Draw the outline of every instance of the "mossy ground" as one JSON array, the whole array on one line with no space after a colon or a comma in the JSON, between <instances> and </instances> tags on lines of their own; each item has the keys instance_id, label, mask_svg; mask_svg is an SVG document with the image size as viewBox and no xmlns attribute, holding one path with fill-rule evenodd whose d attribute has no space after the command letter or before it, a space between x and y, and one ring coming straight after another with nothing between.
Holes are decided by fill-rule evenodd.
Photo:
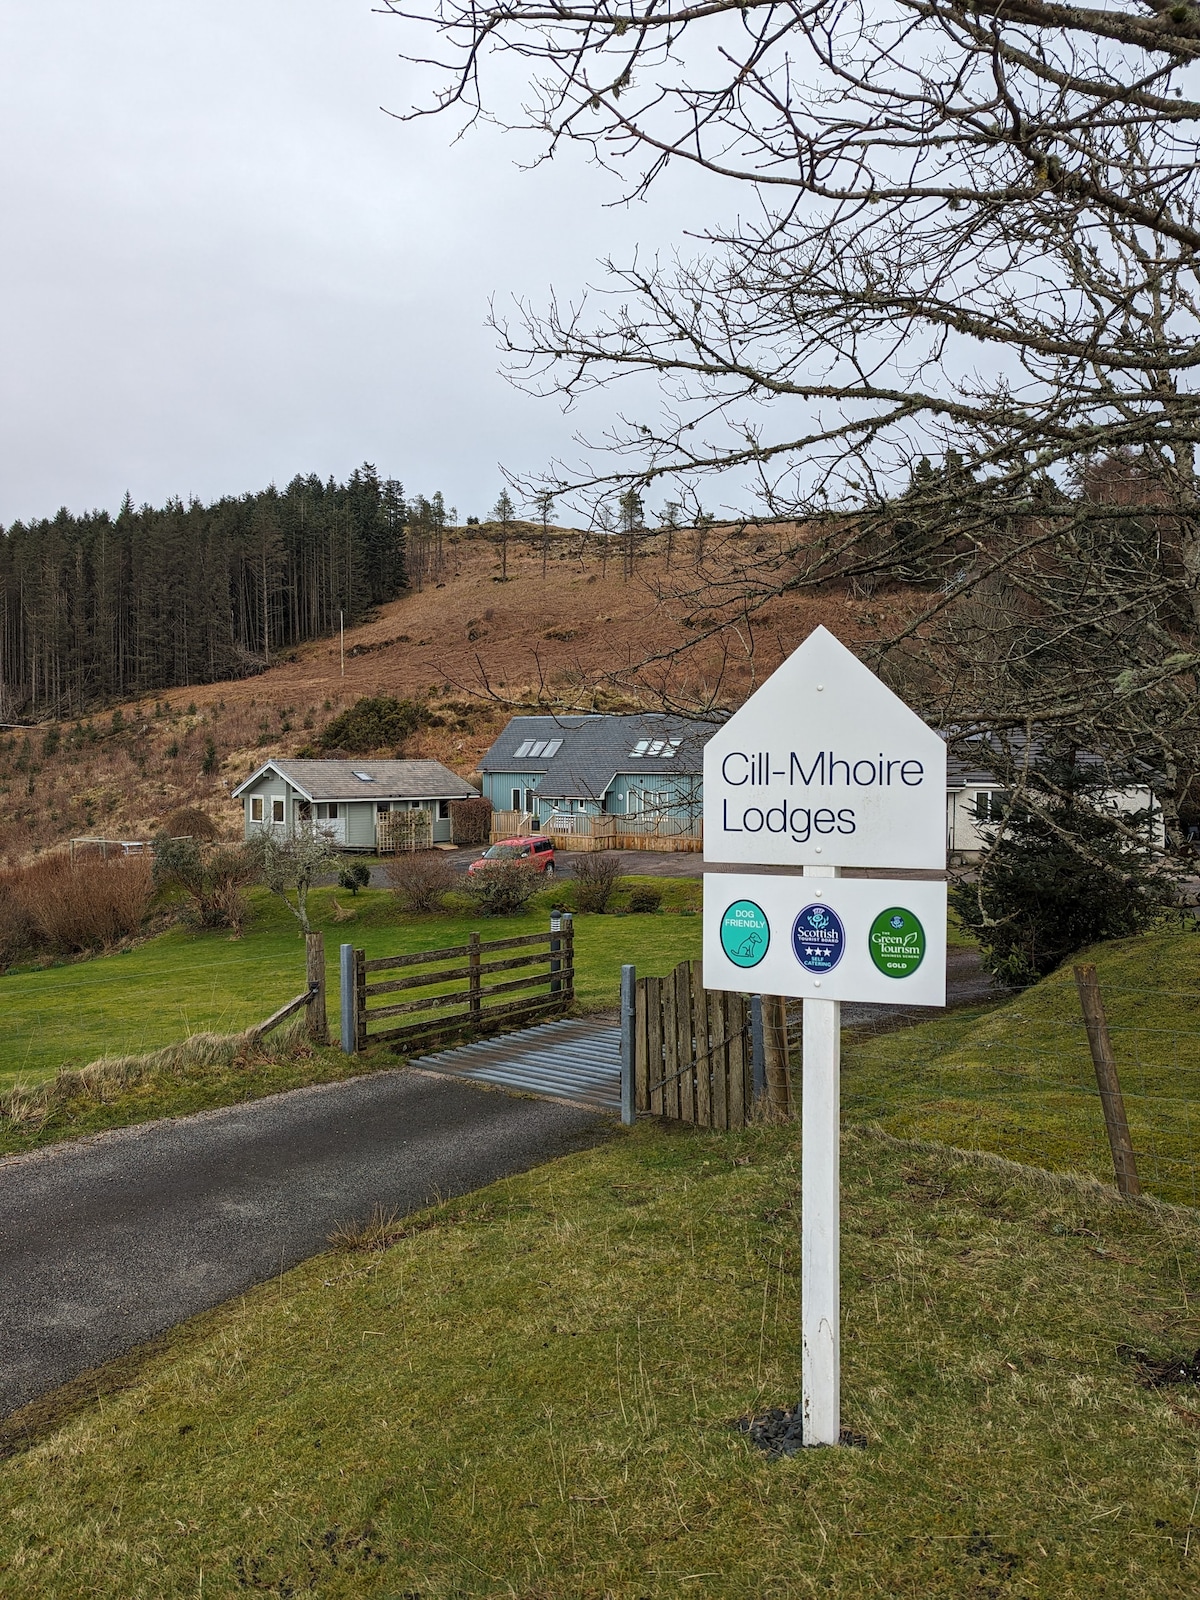
<instances>
[{"instance_id":1,"label":"mossy ground","mask_svg":"<svg viewBox=\"0 0 1200 1600\"><path fill-rule=\"evenodd\" d=\"M39 969L25 969L0 977L0 1090L49 1078L62 1066L81 1066L101 1056L148 1052L200 1031L234 1032L260 1020L304 987L304 949L294 918L263 889L250 893L252 919L243 938L180 926L123 953ZM314 923L325 933L331 1022L336 1031L338 1016L338 944L352 942L373 957L460 944L474 928L486 939L544 930L552 903L570 903L570 883L542 892L521 915L482 919L461 903L445 915L403 913L388 890L365 890L352 899L344 890L317 890L310 901ZM621 963L631 961L647 972L664 973L680 960L700 955L699 881L630 878L613 903L618 909L639 882L662 891L663 910L645 915L581 915L576 918L576 996L583 1009L616 1005ZM334 901L353 914L351 920L336 921Z\"/></svg>"},{"instance_id":2,"label":"mossy ground","mask_svg":"<svg viewBox=\"0 0 1200 1600\"><path fill-rule=\"evenodd\" d=\"M1070 965L998 1006L950 1012L922 1025L876 1036L848 1032L844 1045L844 1109L850 1121L878 1122L897 1135L927 1137L965 1148L983 1149L1050 1169L1088 1171L1111 1181L1113 1166L1072 969ZM1200 936L1174 931L1107 943L1079 957L1096 963L1143 1186L1161 1198L1193 1206L1200 1201Z\"/></svg>"},{"instance_id":3,"label":"mossy ground","mask_svg":"<svg viewBox=\"0 0 1200 1600\"><path fill-rule=\"evenodd\" d=\"M1200 1223L1189 1213L1121 1201L1100 1185L1030 1173L999 1161L857 1130L846 1135L843 1164L844 1418L869 1444L768 1461L731 1426L736 1418L794 1400L798 1384L798 1142L795 1128L755 1128L734 1136L647 1126L426 1214L388 1251L321 1256L175 1334L125 1390L50 1423L0 1466L0 1594L27 1597L291 1596L639 1600L643 1597L1005 1597L1192 1596L1200 1585L1200 1398L1192 1388L1147 1390L1119 1347L1192 1351L1200 1342Z\"/></svg>"}]
</instances>

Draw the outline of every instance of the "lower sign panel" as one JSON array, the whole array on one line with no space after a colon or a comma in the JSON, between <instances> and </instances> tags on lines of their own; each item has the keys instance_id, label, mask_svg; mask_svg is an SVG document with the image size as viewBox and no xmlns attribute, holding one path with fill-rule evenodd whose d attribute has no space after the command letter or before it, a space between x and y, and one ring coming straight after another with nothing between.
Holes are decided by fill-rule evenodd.
<instances>
[{"instance_id":1,"label":"lower sign panel","mask_svg":"<svg viewBox=\"0 0 1200 1600\"><path fill-rule=\"evenodd\" d=\"M821 878L792 875L708 874L704 878L704 980L706 988L835 1000L939 1006L945 1005L947 891L944 882Z\"/></svg>"}]
</instances>

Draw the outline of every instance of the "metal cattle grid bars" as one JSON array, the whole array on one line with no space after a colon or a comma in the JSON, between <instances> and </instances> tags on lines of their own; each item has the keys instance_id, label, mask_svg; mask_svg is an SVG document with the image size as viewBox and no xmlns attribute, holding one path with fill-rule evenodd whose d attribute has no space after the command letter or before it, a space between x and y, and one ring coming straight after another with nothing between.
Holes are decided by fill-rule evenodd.
<instances>
[{"instance_id":1,"label":"metal cattle grid bars","mask_svg":"<svg viewBox=\"0 0 1200 1600\"><path fill-rule=\"evenodd\" d=\"M500 1087L587 1106L606 1112L620 1112L620 1029L584 1019L567 1019L544 1024L409 1060L410 1067L455 1075Z\"/></svg>"}]
</instances>

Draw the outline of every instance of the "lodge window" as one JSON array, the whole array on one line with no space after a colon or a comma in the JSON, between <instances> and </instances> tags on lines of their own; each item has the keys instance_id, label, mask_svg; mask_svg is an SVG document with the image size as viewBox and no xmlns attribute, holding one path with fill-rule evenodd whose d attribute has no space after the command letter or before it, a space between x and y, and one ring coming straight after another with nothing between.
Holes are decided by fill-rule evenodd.
<instances>
[{"instance_id":1,"label":"lodge window","mask_svg":"<svg viewBox=\"0 0 1200 1600\"><path fill-rule=\"evenodd\" d=\"M990 790L976 792L974 811L975 819L978 823L989 824L999 824L1009 811L1010 799L1008 792L1000 790Z\"/></svg>"},{"instance_id":2,"label":"lodge window","mask_svg":"<svg viewBox=\"0 0 1200 1600\"><path fill-rule=\"evenodd\" d=\"M264 804L263 797L259 796L255 796L250 798L250 820L254 823L262 823L264 819Z\"/></svg>"},{"instance_id":3,"label":"lodge window","mask_svg":"<svg viewBox=\"0 0 1200 1600\"><path fill-rule=\"evenodd\" d=\"M513 788L511 792L511 809L517 811L521 811L521 790L518 788Z\"/></svg>"},{"instance_id":4,"label":"lodge window","mask_svg":"<svg viewBox=\"0 0 1200 1600\"><path fill-rule=\"evenodd\" d=\"M438 819L445 820L449 819L450 813L449 807L450 803L448 799L443 799L438 801Z\"/></svg>"},{"instance_id":5,"label":"lodge window","mask_svg":"<svg viewBox=\"0 0 1200 1600\"><path fill-rule=\"evenodd\" d=\"M272 823L276 825L282 825L285 821L285 801L281 798L272 798Z\"/></svg>"}]
</instances>

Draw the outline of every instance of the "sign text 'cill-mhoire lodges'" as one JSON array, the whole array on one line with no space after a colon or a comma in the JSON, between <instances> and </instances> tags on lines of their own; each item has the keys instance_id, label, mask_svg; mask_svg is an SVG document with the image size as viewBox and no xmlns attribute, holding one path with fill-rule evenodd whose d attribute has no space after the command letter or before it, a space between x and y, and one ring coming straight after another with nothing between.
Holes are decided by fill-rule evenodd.
<instances>
[{"instance_id":1,"label":"sign text 'cill-mhoire lodges'","mask_svg":"<svg viewBox=\"0 0 1200 1600\"><path fill-rule=\"evenodd\" d=\"M942 869L945 864L945 745L942 739L823 627L819 627L706 743L704 755L704 842L707 861L761 865Z\"/></svg>"},{"instance_id":2,"label":"sign text 'cill-mhoire lodges'","mask_svg":"<svg viewBox=\"0 0 1200 1600\"><path fill-rule=\"evenodd\" d=\"M724 833L785 833L802 845L815 835L854 834L859 827L856 806L839 803L864 789L915 788L925 783L925 765L919 758L878 753L871 756L843 755L832 748L815 752L727 751L721 759L720 774L728 788L745 791L735 796L723 795L720 825Z\"/></svg>"}]
</instances>

